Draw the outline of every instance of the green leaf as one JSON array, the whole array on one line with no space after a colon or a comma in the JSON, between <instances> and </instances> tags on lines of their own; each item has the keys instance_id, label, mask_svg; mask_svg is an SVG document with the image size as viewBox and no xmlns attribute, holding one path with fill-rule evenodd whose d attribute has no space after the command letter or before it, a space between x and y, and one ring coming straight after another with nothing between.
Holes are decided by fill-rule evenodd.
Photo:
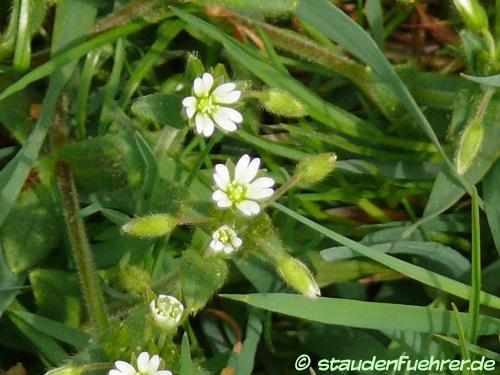
<instances>
[{"instance_id":1,"label":"green leaf","mask_svg":"<svg viewBox=\"0 0 500 375\"><path fill-rule=\"evenodd\" d=\"M58 270L48 270L38 269L30 273L29 277L38 310L40 314L46 317L63 323L67 326L74 327L79 327L83 309L80 288L77 277ZM58 302L54 304L54 296L57 296Z\"/></svg>"},{"instance_id":2,"label":"green leaf","mask_svg":"<svg viewBox=\"0 0 500 375\"><path fill-rule=\"evenodd\" d=\"M341 235L293 211L278 203L272 203L271 206L276 208L311 228L333 240L338 242L347 247L394 270L420 282L451 294L462 298L466 300L471 296L472 291L470 287L462 283L401 260L386 254L381 253ZM481 291L480 298L482 304L493 308L500 309L500 297Z\"/></svg>"},{"instance_id":3,"label":"green leaf","mask_svg":"<svg viewBox=\"0 0 500 375\"><path fill-rule=\"evenodd\" d=\"M493 76L481 77L473 76L465 74L460 74L465 78L471 81L488 86L493 87L500 87L500 74L494 75Z\"/></svg>"},{"instance_id":4,"label":"green leaf","mask_svg":"<svg viewBox=\"0 0 500 375\"><path fill-rule=\"evenodd\" d=\"M226 264L222 259L214 257L202 257L198 252L191 250L187 250L183 256L181 266L181 287L183 296L188 310L194 312L205 306L205 305L218 289L222 287L227 276L228 268Z\"/></svg>"},{"instance_id":5,"label":"green leaf","mask_svg":"<svg viewBox=\"0 0 500 375\"><path fill-rule=\"evenodd\" d=\"M258 311L251 309L248 320L246 331L245 338L241 352L237 355L235 367L235 374L242 375L251 375L253 372L255 359L258 343L259 343L263 327L262 319Z\"/></svg>"},{"instance_id":6,"label":"green leaf","mask_svg":"<svg viewBox=\"0 0 500 375\"><path fill-rule=\"evenodd\" d=\"M182 339L181 350L181 356L180 375L192 375L193 373L193 366L192 366L190 350L189 340L186 331L183 335Z\"/></svg>"},{"instance_id":7,"label":"green leaf","mask_svg":"<svg viewBox=\"0 0 500 375\"><path fill-rule=\"evenodd\" d=\"M84 348L88 345L91 336L77 329L72 328L55 320L49 319L39 315L23 311L14 310L13 313L25 322L41 332L58 340L69 344L80 350Z\"/></svg>"},{"instance_id":8,"label":"green leaf","mask_svg":"<svg viewBox=\"0 0 500 375\"><path fill-rule=\"evenodd\" d=\"M500 256L500 195L498 191L500 184L500 160L497 161L485 177L482 184L483 188L483 195L485 206L486 214L492 235L494 240L495 246Z\"/></svg>"},{"instance_id":9,"label":"green leaf","mask_svg":"<svg viewBox=\"0 0 500 375\"><path fill-rule=\"evenodd\" d=\"M187 126L186 122L181 115L181 99L176 95L168 95L159 93L140 97L133 101L131 109L134 114L145 119L158 123L162 125L167 125L179 129L185 128Z\"/></svg>"},{"instance_id":10,"label":"green leaf","mask_svg":"<svg viewBox=\"0 0 500 375\"><path fill-rule=\"evenodd\" d=\"M9 215L0 230L0 241L4 249L7 261L12 271L19 273L33 266L45 258L58 244L61 237L54 210L50 201L49 194L43 186L39 186L33 189L30 189L21 194L20 199L12 208Z\"/></svg>"},{"instance_id":11,"label":"green leaf","mask_svg":"<svg viewBox=\"0 0 500 375\"><path fill-rule=\"evenodd\" d=\"M334 324L362 328L385 330L407 330L421 332L429 332L449 334L457 334L457 328L451 311L441 309L418 306L369 302L345 299L320 297L312 299L301 295L274 293L240 295L236 294L223 294L222 297L246 303L256 307L303 319L329 324ZM500 328L500 320L487 316L479 316L479 333L483 335L496 334ZM461 312L460 317L465 325L467 314Z\"/></svg>"},{"instance_id":12,"label":"green leaf","mask_svg":"<svg viewBox=\"0 0 500 375\"><path fill-rule=\"evenodd\" d=\"M431 141L441 156L445 161L450 172L467 191L471 191L471 185L455 172L452 164L449 160L430 124L410 93L389 62L375 43L363 29L341 10L326 0L300 0L299 5L295 13L302 20L313 25L324 34L341 45L348 51L368 65L389 85L416 122Z\"/></svg>"},{"instance_id":13,"label":"green leaf","mask_svg":"<svg viewBox=\"0 0 500 375\"><path fill-rule=\"evenodd\" d=\"M2 250L2 246L0 244L0 317L2 316L4 311L8 308L16 296L21 290L25 277L23 276L17 275L10 270L8 266Z\"/></svg>"},{"instance_id":14,"label":"green leaf","mask_svg":"<svg viewBox=\"0 0 500 375\"><path fill-rule=\"evenodd\" d=\"M494 352L485 348L479 347L479 346L468 343L466 343L466 347L468 351L475 353L481 356L486 356L484 357L490 358L498 362L500 362L500 354ZM434 334L434 336L442 340L450 343L457 347L460 346L460 341L454 338L441 335L437 334Z\"/></svg>"},{"instance_id":15,"label":"green leaf","mask_svg":"<svg viewBox=\"0 0 500 375\"><path fill-rule=\"evenodd\" d=\"M365 9L367 18L371 31L372 37L377 44L379 48L383 51L384 47L384 28L383 11L380 0L367 0L366 2Z\"/></svg>"},{"instance_id":16,"label":"green leaf","mask_svg":"<svg viewBox=\"0 0 500 375\"><path fill-rule=\"evenodd\" d=\"M215 4L226 7L234 8L234 9L247 12L257 12L269 15L276 15L278 14L292 11L296 8L298 0L275 0L271 1L265 0L192 0L192 2L202 5Z\"/></svg>"},{"instance_id":17,"label":"green leaf","mask_svg":"<svg viewBox=\"0 0 500 375\"><path fill-rule=\"evenodd\" d=\"M435 270L454 278L459 279L470 271L470 264L468 260L457 251L447 246L434 242L410 241L397 241L372 245L371 249L388 254L407 254L414 255L423 260L424 264L434 265ZM320 253L325 260L330 261L335 261L359 257L359 254L347 247L334 247L320 251Z\"/></svg>"}]
</instances>

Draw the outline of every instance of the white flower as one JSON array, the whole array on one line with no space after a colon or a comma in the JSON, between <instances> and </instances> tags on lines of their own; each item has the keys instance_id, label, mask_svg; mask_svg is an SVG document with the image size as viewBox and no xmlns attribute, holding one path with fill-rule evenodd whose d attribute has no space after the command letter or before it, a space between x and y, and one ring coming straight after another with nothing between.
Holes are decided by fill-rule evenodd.
<instances>
[{"instance_id":1,"label":"white flower","mask_svg":"<svg viewBox=\"0 0 500 375\"><path fill-rule=\"evenodd\" d=\"M214 79L212 75L208 73L204 73L201 78L199 77L194 80L193 89L194 96L189 96L183 99L182 104L185 108L186 114L190 120L194 119L196 130L198 134L202 134L206 137L212 136L215 126L226 131L231 132L237 130L237 125L243 121L242 115L236 110L225 105L237 103L241 95L241 91L235 90L236 86L234 83L225 83L220 85L213 89Z\"/></svg>"},{"instance_id":2,"label":"white flower","mask_svg":"<svg viewBox=\"0 0 500 375\"><path fill-rule=\"evenodd\" d=\"M172 329L176 327L179 323L182 317L184 310L184 306L174 297L161 294L156 299L151 302L150 307L151 312L155 321L161 328L168 329Z\"/></svg>"},{"instance_id":3,"label":"white flower","mask_svg":"<svg viewBox=\"0 0 500 375\"><path fill-rule=\"evenodd\" d=\"M137 359L137 370L130 364L124 361L115 361L115 368L109 371L108 375L172 375L171 371L163 370L159 371L160 359L158 355L155 355L150 358L149 353L145 352L141 352Z\"/></svg>"},{"instance_id":4,"label":"white flower","mask_svg":"<svg viewBox=\"0 0 500 375\"><path fill-rule=\"evenodd\" d=\"M223 251L227 254L230 254L236 250L242 245L242 241L237 235L236 231L228 226L224 225L212 233L212 240L210 243L210 248L217 253Z\"/></svg>"},{"instance_id":5,"label":"white flower","mask_svg":"<svg viewBox=\"0 0 500 375\"><path fill-rule=\"evenodd\" d=\"M269 177L259 177L255 179L259 170L260 162L259 158L250 159L249 155L244 154L240 159L236 165L233 179L231 179L229 171L225 165L219 164L215 166L215 172L213 177L218 189L213 193L212 198L220 208L226 208L230 207L239 209L244 215L249 216L260 213L260 207L257 201L270 197L275 192L271 188L274 184L274 180Z\"/></svg>"}]
</instances>

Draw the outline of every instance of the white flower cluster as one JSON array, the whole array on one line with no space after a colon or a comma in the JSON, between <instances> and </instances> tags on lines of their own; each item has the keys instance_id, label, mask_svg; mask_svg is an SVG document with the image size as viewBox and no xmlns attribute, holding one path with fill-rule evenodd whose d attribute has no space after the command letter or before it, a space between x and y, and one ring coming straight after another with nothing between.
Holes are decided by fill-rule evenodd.
<instances>
[{"instance_id":1,"label":"white flower cluster","mask_svg":"<svg viewBox=\"0 0 500 375\"><path fill-rule=\"evenodd\" d=\"M124 361L116 361L114 364L115 368L109 371L107 375L172 375L172 372L165 370L158 370L160 366L160 357L157 355L150 356L149 352L141 352L137 359L137 369L129 363Z\"/></svg>"}]
</instances>

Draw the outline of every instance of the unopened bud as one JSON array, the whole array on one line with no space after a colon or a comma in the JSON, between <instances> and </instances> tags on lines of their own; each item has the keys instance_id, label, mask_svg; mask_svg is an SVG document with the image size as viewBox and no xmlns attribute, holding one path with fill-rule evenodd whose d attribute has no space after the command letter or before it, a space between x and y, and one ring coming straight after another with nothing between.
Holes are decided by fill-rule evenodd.
<instances>
[{"instance_id":1,"label":"unopened bud","mask_svg":"<svg viewBox=\"0 0 500 375\"><path fill-rule=\"evenodd\" d=\"M481 147L483 139L484 134L484 130L481 121L475 120L468 124L461 137L457 152L456 158L457 172L460 174L464 174L469 168L473 160L479 151Z\"/></svg>"},{"instance_id":2,"label":"unopened bud","mask_svg":"<svg viewBox=\"0 0 500 375\"><path fill-rule=\"evenodd\" d=\"M155 321L160 328L167 330L171 330L177 327L183 315L184 307L181 302L176 299L175 297L166 295L159 295L156 299L151 302L150 307L151 312Z\"/></svg>"},{"instance_id":3,"label":"unopened bud","mask_svg":"<svg viewBox=\"0 0 500 375\"><path fill-rule=\"evenodd\" d=\"M307 110L304 104L293 96L284 91L276 89L270 89L259 94L259 99L264 108L269 112L280 116L294 118L303 117L307 115Z\"/></svg>"},{"instance_id":4,"label":"unopened bud","mask_svg":"<svg viewBox=\"0 0 500 375\"><path fill-rule=\"evenodd\" d=\"M325 153L310 157L300 162L297 167L295 173L300 179L301 182L307 185L312 185L321 181L325 178L334 170L337 158L337 156L333 153Z\"/></svg>"},{"instance_id":5,"label":"unopened bud","mask_svg":"<svg viewBox=\"0 0 500 375\"><path fill-rule=\"evenodd\" d=\"M148 216L134 219L122 226L122 230L128 235L144 238L154 238L166 235L172 232L178 224L178 219L166 214L155 214Z\"/></svg>"},{"instance_id":6,"label":"unopened bud","mask_svg":"<svg viewBox=\"0 0 500 375\"><path fill-rule=\"evenodd\" d=\"M312 274L305 264L295 258L287 256L280 256L277 260L277 265L278 271L283 280L287 282L291 287L307 297L314 298L321 295L320 290Z\"/></svg>"},{"instance_id":7,"label":"unopened bud","mask_svg":"<svg viewBox=\"0 0 500 375\"><path fill-rule=\"evenodd\" d=\"M487 15L484 9L477 0L453 0L455 6L458 12L465 23L471 30L477 32L482 30L488 27L488 20Z\"/></svg>"},{"instance_id":8,"label":"unopened bud","mask_svg":"<svg viewBox=\"0 0 500 375\"><path fill-rule=\"evenodd\" d=\"M148 273L143 269L139 267L135 266L127 266L122 267L120 274L120 280L123 287L126 290L130 293L136 295L142 295L145 291L149 289L150 285L150 278Z\"/></svg>"}]
</instances>

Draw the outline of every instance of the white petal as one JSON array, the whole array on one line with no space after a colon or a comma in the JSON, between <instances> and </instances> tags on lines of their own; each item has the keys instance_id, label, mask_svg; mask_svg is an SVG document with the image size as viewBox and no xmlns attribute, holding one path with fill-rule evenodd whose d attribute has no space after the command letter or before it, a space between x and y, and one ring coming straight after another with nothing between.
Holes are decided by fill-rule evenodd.
<instances>
[{"instance_id":1,"label":"white petal","mask_svg":"<svg viewBox=\"0 0 500 375\"><path fill-rule=\"evenodd\" d=\"M272 178L268 177L260 177L256 179L250 184L251 189L268 188L273 186L275 182L274 181Z\"/></svg>"},{"instance_id":2,"label":"white petal","mask_svg":"<svg viewBox=\"0 0 500 375\"><path fill-rule=\"evenodd\" d=\"M213 95L214 101L219 104L231 104L235 103L240 99L241 95L241 91L235 90L228 93L221 94L217 95Z\"/></svg>"},{"instance_id":3,"label":"white petal","mask_svg":"<svg viewBox=\"0 0 500 375\"><path fill-rule=\"evenodd\" d=\"M109 375L128 375L126 374L125 374L122 372L115 369L113 369L109 371L108 374Z\"/></svg>"},{"instance_id":4,"label":"white petal","mask_svg":"<svg viewBox=\"0 0 500 375\"><path fill-rule=\"evenodd\" d=\"M212 135L214 131L214 127L215 127L213 120L210 117L206 116L205 117L205 124L203 130L203 135L206 137L208 137Z\"/></svg>"},{"instance_id":5,"label":"white petal","mask_svg":"<svg viewBox=\"0 0 500 375\"><path fill-rule=\"evenodd\" d=\"M195 114L197 109L196 105L193 105L188 107L184 110L186 110L186 114L189 119L191 119L194 115Z\"/></svg>"},{"instance_id":6,"label":"white petal","mask_svg":"<svg viewBox=\"0 0 500 375\"><path fill-rule=\"evenodd\" d=\"M258 172L260 164L260 158L254 158L249 164L247 169L243 176L241 177L241 181L249 183L250 182L255 178Z\"/></svg>"},{"instance_id":7,"label":"white petal","mask_svg":"<svg viewBox=\"0 0 500 375\"><path fill-rule=\"evenodd\" d=\"M217 240L212 240L210 244L210 247L215 251L221 251L223 249L224 245L223 243Z\"/></svg>"},{"instance_id":8,"label":"white petal","mask_svg":"<svg viewBox=\"0 0 500 375\"><path fill-rule=\"evenodd\" d=\"M235 170L235 180L241 180L241 179L245 174L249 164L250 163L250 159L249 155L245 154L239 160L236 165Z\"/></svg>"},{"instance_id":9,"label":"white petal","mask_svg":"<svg viewBox=\"0 0 500 375\"><path fill-rule=\"evenodd\" d=\"M217 96L220 95L226 94L232 91L236 88L236 85L233 83L226 83L220 85L216 88L214 89L212 94Z\"/></svg>"},{"instance_id":10,"label":"white petal","mask_svg":"<svg viewBox=\"0 0 500 375\"><path fill-rule=\"evenodd\" d=\"M243 214L247 216L251 216L259 213L260 211L260 207L256 202L248 200L244 200L236 205L236 206Z\"/></svg>"},{"instance_id":11,"label":"white petal","mask_svg":"<svg viewBox=\"0 0 500 375\"><path fill-rule=\"evenodd\" d=\"M216 190L212 195L212 199L216 202L218 207L223 208L229 207L232 205L232 201L229 198L226 193L220 190Z\"/></svg>"},{"instance_id":12,"label":"white petal","mask_svg":"<svg viewBox=\"0 0 500 375\"><path fill-rule=\"evenodd\" d=\"M240 123L243 121L243 117L240 112L232 108L226 107L221 106L220 108L219 106L218 112L219 112L225 117L236 123Z\"/></svg>"},{"instance_id":13,"label":"white petal","mask_svg":"<svg viewBox=\"0 0 500 375\"><path fill-rule=\"evenodd\" d=\"M231 242L231 243L235 249L239 248L242 244L242 239L238 237L235 237Z\"/></svg>"},{"instance_id":14,"label":"white petal","mask_svg":"<svg viewBox=\"0 0 500 375\"><path fill-rule=\"evenodd\" d=\"M182 104L185 107L190 107L194 105L196 105L196 98L193 96L188 96L183 99Z\"/></svg>"},{"instance_id":15,"label":"white petal","mask_svg":"<svg viewBox=\"0 0 500 375\"><path fill-rule=\"evenodd\" d=\"M145 352L141 352L137 359L137 365L139 372L144 372L148 371L149 365L149 353Z\"/></svg>"},{"instance_id":16,"label":"white petal","mask_svg":"<svg viewBox=\"0 0 500 375\"><path fill-rule=\"evenodd\" d=\"M224 165L222 164L217 164L215 167L214 179L216 183L221 189L225 191L227 187L227 186L230 182L230 177L228 168ZM216 175L217 175L219 180L221 184L218 183L216 179Z\"/></svg>"},{"instance_id":17,"label":"white petal","mask_svg":"<svg viewBox=\"0 0 500 375\"><path fill-rule=\"evenodd\" d=\"M237 127L235 123L223 115L222 115L219 111L215 113L213 117L215 122L218 126L224 130L231 132L237 130Z\"/></svg>"},{"instance_id":18,"label":"white petal","mask_svg":"<svg viewBox=\"0 0 500 375\"><path fill-rule=\"evenodd\" d=\"M131 375L135 375L136 373L136 371L134 367L130 364L124 361L116 361L114 366L124 374Z\"/></svg>"},{"instance_id":19,"label":"white petal","mask_svg":"<svg viewBox=\"0 0 500 375\"><path fill-rule=\"evenodd\" d=\"M198 134L202 134L204 129L205 121L205 116L199 113L198 113L195 118L196 131Z\"/></svg>"},{"instance_id":20,"label":"white petal","mask_svg":"<svg viewBox=\"0 0 500 375\"><path fill-rule=\"evenodd\" d=\"M247 197L251 199L255 199L255 200L267 198L273 195L274 192L273 189L267 188L263 189L250 189L248 193L247 192Z\"/></svg>"},{"instance_id":21,"label":"white petal","mask_svg":"<svg viewBox=\"0 0 500 375\"><path fill-rule=\"evenodd\" d=\"M230 254L231 253L235 250L231 244L228 244L224 245L224 251L226 254Z\"/></svg>"},{"instance_id":22,"label":"white petal","mask_svg":"<svg viewBox=\"0 0 500 375\"><path fill-rule=\"evenodd\" d=\"M201 95L208 95L213 85L214 81L214 79L212 75L208 73L204 73L202 77L202 86L203 94Z\"/></svg>"},{"instance_id":23,"label":"white petal","mask_svg":"<svg viewBox=\"0 0 500 375\"><path fill-rule=\"evenodd\" d=\"M163 371L158 371L153 375L172 375L172 372L165 370L161 370Z\"/></svg>"},{"instance_id":24,"label":"white petal","mask_svg":"<svg viewBox=\"0 0 500 375\"><path fill-rule=\"evenodd\" d=\"M158 355L154 355L149 361L149 372L152 373L156 372L158 370L160 362L160 359Z\"/></svg>"},{"instance_id":25,"label":"white petal","mask_svg":"<svg viewBox=\"0 0 500 375\"><path fill-rule=\"evenodd\" d=\"M193 85L193 89L194 93L197 97L199 97L203 96L203 82L201 78L196 78L194 81Z\"/></svg>"}]
</instances>

